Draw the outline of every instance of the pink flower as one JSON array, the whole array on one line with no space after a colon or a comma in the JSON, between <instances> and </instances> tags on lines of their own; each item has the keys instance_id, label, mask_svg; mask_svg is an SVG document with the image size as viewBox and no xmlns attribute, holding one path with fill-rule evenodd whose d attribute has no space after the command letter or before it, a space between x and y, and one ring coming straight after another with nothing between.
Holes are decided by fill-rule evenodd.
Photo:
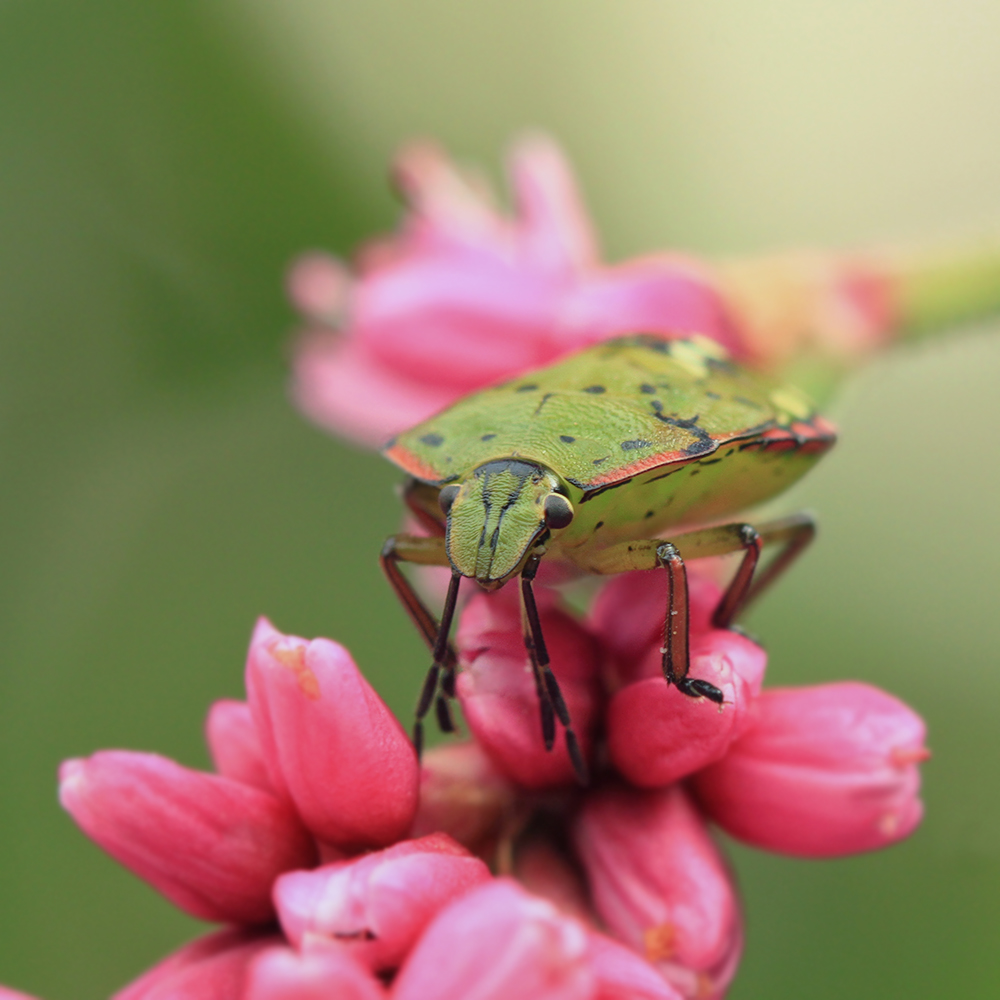
<instances>
[{"instance_id":1,"label":"pink flower","mask_svg":"<svg viewBox=\"0 0 1000 1000\"><path fill-rule=\"evenodd\" d=\"M295 360L296 398L306 413L320 424L367 444L378 444L469 392L608 337L641 330L679 336L699 331L738 351L740 346L733 323L707 269L682 257L652 257L609 268L599 263L596 242L570 170L557 146L544 136L522 138L512 149L509 166L517 211L512 219L499 213L479 180L459 170L438 148L426 143L406 147L397 160L394 174L409 210L400 234L365 250L353 281L339 261L314 253L302 259L290 273L289 289L294 302L313 326L300 342Z\"/></svg>"},{"instance_id":2,"label":"pink flower","mask_svg":"<svg viewBox=\"0 0 1000 1000\"><path fill-rule=\"evenodd\" d=\"M576 921L561 915L552 905L527 894L514 883L503 879L490 881L443 911L427 930L396 977L392 992L393 1000L506 1000L519 995L534 1000L592 1000L596 991L595 976L589 960L588 932Z\"/></svg>"},{"instance_id":3,"label":"pink flower","mask_svg":"<svg viewBox=\"0 0 1000 1000\"><path fill-rule=\"evenodd\" d=\"M0 983L0 1000L35 1000L37 999L29 995L4 986Z\"/></svg>"},{"instance_id":4,"label":"pink flower","mask_svg":"<svg viewBox=\"0 0 1000 1000\"><path fill-rule=\"evenodd\" d=\"M256 924L272 917L271 886L280 872L314 863L315 847L291 807L273 795L224 777L192 771L158 755L106 750L84 760L67 760L60 769L60 800L86 834L122 864L143 878L183 910L201 919Z\"/></svg>"},{"instance_id":5,"label":"pink flower","mask_svg":"<svg viewBox=\"0 0 1000 1000\"><path fill-rule=\"evenodd\" d=\"M289 948L275 947L261 955L250 970L249 981L243 1000L386 1000L386 990L372 972L343 950L335 949L298 953Z\"/></svg>"},{"instance_id":6,"label":"pink flower","mask_svg":"<svg viewBox=\"0 0 1000 1000\"><path fill-rule=\"evenodd\" d=\"M695 806L678 786L649 792L611 786L587 796L579 819L573 828L574 843L584 868L597 913L614 936L652 963L686 997L721 997L735 973L742 947L742 927L734 888L728 872Z\"/></svg>"},{"instance_id":7,"label":"pink flower","mask_svg":"<svg viewBox=\"0 0 1000 1000\"><path fill-rule=\"evenodd\" d=\"M60 800L88 836L186 912L203 919L254 925L274 919L273 885L282 872L313 867L321 850L340 857L363 848L389 845L405 837L416 815L419 774L415 753L402 728L357 669L346 650L332 642L283 636L262 620L255 631L248 658L247 681L252 703L221 702L212 707L206 727L210 748L221 774L200 773L155 755L107 750L84 760L67 760L60 772Z\"/></svg>"},{"instance_id":8,"label":"pink flower","mask_svg":"<svg viewBox=\"0 0 1000 1000\"><path fill-rule=\"evenodd\" d=\"M428 923L443 906L491 878L487 866L443 833L436 833L351 860L336 862L311 871L289 872L278 879L273 892L282 927L293 945L315 947L323 945L347 948L360 961L375 971L391 970L399 966Z\"/></svg>"},{"instance_id":9,"label":"pink flower","mask_svg":"<svg viewBox=\"0 0 1000 1000\"><path fill-rule=\"evenodd\" d=\"M516 791L496 769L483 749L475 741L442 745L423 752L419 804L410 835L414 839L436 832L445 833L474 853L491 856L496 847L496 832L505 813L514 808Z\"/></svg>"},{"instance_id":10,"label":"pink flower","mask_svg":"<svg viewBox=\"0 0 1000 1000\"><path fill-rule=\"evenodd\" d=\"M345 647L325 639L309 641L278 633L265 619L255 629L245 674L250 705L271 783L292 801L309 829L321 841L344 851L389 845L405 835L416 812L419 774L415 751L402 727L357 669Z\"/></svg>"},{"instance_id":11,"label":"pink flower","mask_svg":"<svg viewBox=\"0 0 1000 1000\"><path fill-rule=\"evenodd\" d=\"M217 1000L242 1000L249 966L258 955L277 941L277 935L254 933L242 930L223 930L195 940L162 961L142 976L115 994L112 1000Z\"/></svg>"},{"instance_id":12,"label":"pink flower","mask_svg":"<svg viewBox=\"0 0 1000 1000\"><path fill-rule=\"evenodd\" d=\"M884 847L908 836L921 820L923 808L918 796L921 777L917 764L930 756L924 745L925 729L922 719L897 699L867 684L844 682L810 687L766 690L756 703L753 724L722 760L696 775L693 788L710 817L737 838L766 849L807 857L832 857Z\"/></svg>"}]
</instances>

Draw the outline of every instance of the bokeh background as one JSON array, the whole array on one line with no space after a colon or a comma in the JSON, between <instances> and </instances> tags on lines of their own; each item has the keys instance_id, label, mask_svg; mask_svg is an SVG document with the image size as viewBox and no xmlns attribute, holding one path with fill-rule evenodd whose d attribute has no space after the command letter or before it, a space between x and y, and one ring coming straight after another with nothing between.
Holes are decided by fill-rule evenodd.
<instances>
[{"instance_id":1,"label":"bokeh background","mask_svg":"<svg viewBox=\"0 0 1000 1000\"><path fill-rule=\"evenodd\" d=\"M401 139L425 133L494 168L507 137L526 125L552 129L572 154L611 259L668 245L720 256L798 245L850 247L1000 230L1000 6L971 0L871 0L807 5L795 0L418 0L143 0L8 0L0 10L0 981L53 1000L102 998L199 929L80 836L54 800L57 761L112 746L162 751L196 767L208 763L200 726L210 699L240 695L243 657L255 615L266 612L282 630L343 640L398 713L408 717L426 656L378 575L374 554L397 520L393 469L308 427L287 401L287 353L293 322L280 285L287 260L303 247L346 250L398 217L384 182L386 159ZM859 677L895 690L927 715L935 757L926 768L927 821L911 842L883 854L830 863L799 862L733 849L746 900L749 946L732 998L986 997L1000 992L1000 785L997 429L1000 424L1000 323L885 356L846 385L833 410L844 433L836 451L786 502L820 512L821 541L750 619L770 649L772 684Z\"/></svg>"}]
</instances>

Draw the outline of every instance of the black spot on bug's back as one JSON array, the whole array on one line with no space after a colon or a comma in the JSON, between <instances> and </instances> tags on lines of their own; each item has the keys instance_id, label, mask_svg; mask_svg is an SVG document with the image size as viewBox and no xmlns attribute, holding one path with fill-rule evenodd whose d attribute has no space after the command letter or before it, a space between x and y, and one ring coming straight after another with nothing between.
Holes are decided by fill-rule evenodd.
<instances>
[{"instance_id":1,"label":"black spot on bug's back","mask_svg":"<svg viewBox=\"0 0 1000 1000\"><path fill-rule=\"evenodd\" d=\"M666 354L671 354L669 341L662 340L654 337L644 337L641 341L642 345L648 349L657 353Z\"/></svg>"},{"instance_id":2,"label":"black spot on bug's back","mask_svg":"<svg viewBox=\"0 0 1000 1000\"><path fill-rule=\"evenodd\" d=\"M645 513L644 518L646 519L650 518L654 516L654 512L653 510L649 510Z\"/></svg>"},{"instance_id":3,"label":"black spot on bug's back","mask_svg":"<svg viewBox=\"0 0 1000 1000\"><path fill-rule=\"evenodd\" d=\"M745 406L747 406L759 410L763 408L762 406L754 401L742 396L733 396L733 401Z\"/></svg>"},{"instance_id":4,"label":"black spot on bug's back","mask_svg":"<svg viewBox=\"0 0 1000 1000\"><path fill-rule=\"evenodd\" d=\"M718 358L707 356L704 359L709 369L718 372L729 375L733 375L739 373L739 367L731 360L724 358Z\"/></svg>"},{"instance_id":5,"label":"black spot on bug's back","mask_svg":"<svg viewBox=\"0 0 1000 1000\"><path fill-rule=\"evenodd\" d=\"M481 436L481 441L486 442L493 439L497 436L496 433L488 433Z\"/></svg>"},{"instance_id":6,"label":"black spot on bug's back","mask_svg":"<svg viewBox=\"0 0 1000 1000\"><path fill-rule=\"evenodd\" d=\"M607 391L605 386L596 384L584 388L582 391L587 393L594 394L602 394Z\"/></svg>"},{"instance_id":7,"label":"black spot on bug's back","mask_svg":"<svg viewBox=\"0 0 1000 1000\"><path fill-rule=\"evenodd\" d=\"M709 439L698 439L683 450L685 454L693 456L706 453L714 449L714 443ZM693 470L691 474L696 474L697 470Z\"/></svg>"},{"instance_id":8,"label":"black spot on bug's back","mask_svg":"<svg viewBox=\"0 0 1000 1000\"><path fill-rule=\"evenodd\" d=\"M595 531L599 529L603 526L605 522L602 520L597 522L594 529Z\"/></svg>"},{"instance_id":9,"label":"black spot on bug's back","mask_svg":"<svg viewBox=\"0 0 1000 1000\"><path fill-rule=\"evenodd\" d=\"M435 433L428 433L421 436L420 441L430 447L438 447L444 442L444 438L440 435Z\"/></svg>"},{"instance_id":10,"label":"black spot on bug's back","mask_svg":"<svg viewBox=\"0 0 1000 1000\"><path fill-rule=\"evenodd\" d=\"M652 408L657 414L661 413L663 409L663 405L661 401L657 400L652 400L650 404Z\"/></svg>"},{"instance_id":11,"label":"black spot on bug's back","mask_svg":"<svg viewBox=\"0 0 1000 1000\"><path fill-rule=\"evenodd\" d=\"M646 394L655 394L656 388L652 385L648 383L643 383L640 387L640 392Z\"/></svg>"},{"instance_id":12,"label":"black spot on bug's back","mask_svg":"<svg viewBox=\"0 0 1000 1000\"><path fill-rule=\"evenodd\" d=\"M594 459L592 464L599 465L607 461L610 456L605 456L595 460Z\"/></svg>"},{"instance_id":13,"label":"black spot on bug's back","mask_svg":"<svg viewBox=\"0 0 1000 1000\"><path fill-rule=\"evenodd\" d=\"M705 394L706 397L717 400L721 398L720 394L713 391L706 391Z\"/></svg>"},{"instance_id":14,"label":"black spot on bug's back","mask_svg":"<svg viewBox=\"0 0 1000 1000\"><path fill-rule=\"evenodd\" d=\"M563 443L570 444L575 442L575 437L568 435L560 435L560 439Z\"/></svg>"},{"instance_id":15,"label":"black spot on bug's back","mask_svg":"<svg viewBox=\"0 0 1000 1000\"><path fill-rule=\"evenodd\" d=\"M518 392L522 392L533 391L538 389L538 384L526 384L518 387L513 391Z\"/></svg>"},{"instance_id":16,"label":"black spot on bug's back","mask_svg":"<svg viewBox=\"0 0 1000 1000\"><path fill-rule=\"evenodd\" d=\"M621 442L621 450L626 451L635 450L651 446L652 442L641 439L634 439Z\"/></svg>"}]
</instances>

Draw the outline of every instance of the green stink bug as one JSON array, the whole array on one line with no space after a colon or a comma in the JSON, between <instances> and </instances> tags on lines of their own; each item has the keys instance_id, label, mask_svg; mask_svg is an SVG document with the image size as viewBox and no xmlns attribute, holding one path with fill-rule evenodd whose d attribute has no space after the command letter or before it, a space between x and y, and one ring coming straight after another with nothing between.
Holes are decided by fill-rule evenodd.
<instances>
[{"instance_id":1,"label":"green stink bug","mask_svg":"<svg viewBox=\"0 0 1000 1000\"><path fill-rule=\"evenodd\" d=\"M558 718L580 780L586 781L586 766L556 679L551 671L531 586L541 559L561 560L584 573L605 574L662 567L669 578L662 661L664 677L684 694L722 702L722 693L708 682L688 677L688 608L685 560L742 551L744 556L713 617L716 627L729 627L742 607L791 563L815 534L811 517L799 515L755 527L741 522L699 528L773 497L802 476L835 441L834 430L795 389L773 383L733 362L715 342L699 336L670 340L647 334L605 341L550 366L468 396L388 443L383 453L410 475L404 498L433 536L394 535L381 552L384 571L434 655L418 704L414 741L422 743L422 721L433 703L443 729L451 729L448 700L454 693L455 656L447 642L462 576L492 591L518 576L527 650L536 679L545 746L552 748ZM400 561L451 567L452 575L440 622L429 612L399 568ZM757 580L753 576L764 543L782 543L779 553Z\"/></svg>"}]
</instances>

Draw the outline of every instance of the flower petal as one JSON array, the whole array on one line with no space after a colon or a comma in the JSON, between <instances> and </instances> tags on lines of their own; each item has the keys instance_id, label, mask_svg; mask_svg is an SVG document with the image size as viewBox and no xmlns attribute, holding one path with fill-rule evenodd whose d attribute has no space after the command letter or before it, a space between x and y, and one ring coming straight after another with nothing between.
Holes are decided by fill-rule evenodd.
<instances>
[{"instance_id":1,"label":"flower petal","mask_svg":"<svg viewBox=\"0 0 1000 1000\"><path fill-rule=\"evenodd\" d=\"M265 921L274 916L269 891L279 873L310 864L316 856L311 840L287 804L272 795L224 777L190 770L158 755L105 750L89 758L65 761L60 770L60 801L84 832L111 856L159 890L183 910L202 919L250 923Z\"/></svg>"},{"instance_id":2,"label":"flower petal","mask_svg":"<svg viewBox=\"0 0 1000 1000\"><path fill-rule=\"evenodd\" d=\"M581 924L560 915L552 905L529 895L508 879L496 879L476 889L441 912L423 935L397 976L392 993L393 1000L509 1000L515 996L535 1000L593 1000L597 987L588 959L588 937Z\"/></svg>"},{"instance_id":3,"label":"flower petal","mask_svg":"<svg viewBox=\"0 0 1000 1000\"><path fill-rule=\"evenodd\" d=\"M242 1000L248 967L255 957L278 941L277 935L252 933L244 930L227 929L196 939L165 959L113 996L112 1000L235 1000Z\"/></svg>"},{"instance_id":4,"label":"flower petal","mask_svg":"<svg viewBox=\"0 0 1000 1000\"><path fill-rule=\"evenodd\" d=\"M734 974L742 947L742 927L734 888L729 874L698 813L679 785L647 793L622 786L608 787L588 796L573 831L574 842L588 878L595 907L611 934L648 959L686 997L720 996Z\"/></svg>"},{"instance_id":5,"label":"flower petal","mask_svg":"<svg viewBox=\"0 0 1000 1000\"><path fill-rule=\"evenodd\" d=\"M424 752L422 762L419 807L409 836L416 838L443 831L474 853L487 850L490 842L496 835L503 814L514 802L514 790L498 772L480 746L473 741L443 745Z\"/></svg>"},{"instance_id":6,"label":"flower petal","mask_svg":"<svg viewBox=\"0 0 1000 1000\"><path fill-rule=\"evenodd\" d=\"M383 1000L388 996L380 981L351 955L339 949L317 951L301 954L284 947L274 947L259 956L250 970L247 988L242 1000Z\"/></svg>"},{"instance_id":7,"label":"flower petal","mask_svg":"<svg viewBox=\"0 0 1000 1000\"><path fill-rule=\"evenodd\" d=\"M345 948L375 972L397 968L426 926L443 907L490 878L489 868L446 835L438 833L353 859L326 865L316 870L291 872L278 879L273 894L283 928L294 946L327 944Z\"/></svg>"},{"instance_id":8,"label":"flower petal","mask_svg":"<svg viewBox=\"0 0 1000 1000\"><path fill-rule=\"evenodd\" d=\"M883 847L909 836L922 817L918 763L929 755L924 746L925 726L918 714L890 695L863 683L846 682L809 687L766 690L756 704L753 724L721 761L697 775L693 788L712 819L737 838L766 849L807 857L839 856Z\"/></svg>"},{"instance_id":9,"label":"flower petal","mask_svg":"<svg viewBox=\"0 0 1000 1000\"><path fill-rule=\"evenodd\" d=\"M599 933L590 933L590 954L592 967L598 982L598 993L595 1000L683 1000L683 995L670 985L654 967L629 948Z\"/></svg>"},{"instance_id":10,"label":"flower petal","mask_svg":"<svg viewBox=\"0 0 1000 1000\"><path fill-rule=\"evenodd\" d=\"M231 700L219 700L211 706L206 722L206 738L216 771L221 775L273 793L274 789L269 779L260 741L249 706L246 702Z\"/></svg>"},{"instance_id":11,"label":"flower petal","mask_svg":"<svg viewBox=\"0 0 1000 1000\"><path fill-rule=\"evenodd\" d=\"M253 636L246 671L249 699L272 781L289 795L307 827L317 838L343 850L385 846L406 835L416 811L419 774L415 751L398 721L360 673L345 648L326 639L307 640L283 635L262 619Z\"/></svg>"}]
</instances>

